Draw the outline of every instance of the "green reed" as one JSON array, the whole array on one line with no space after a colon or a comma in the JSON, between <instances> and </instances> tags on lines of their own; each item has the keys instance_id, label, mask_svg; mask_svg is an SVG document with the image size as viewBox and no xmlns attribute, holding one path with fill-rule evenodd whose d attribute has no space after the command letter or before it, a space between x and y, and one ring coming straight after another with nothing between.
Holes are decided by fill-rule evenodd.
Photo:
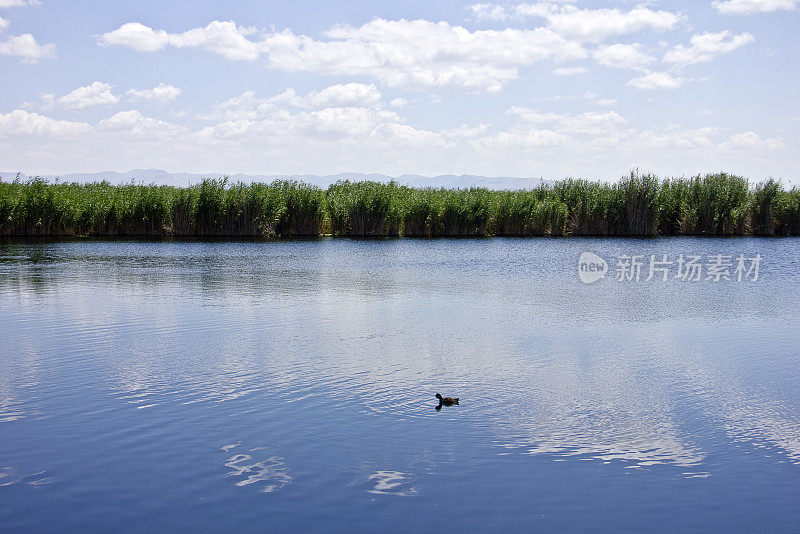
<instances>
[{"instance_id":1,"label":"green reed","mask_svg":"<svg viewBox=\"0 0 800 534\"><path fill-rule=\"evenodd\" d=\"M331 232L336 235L359 236L382 236L399 234L400 216L398 209L398 186L393 182L386 184L367 181L354 183L347 181L340 181L328 188L326 195L325 209L329 219Z\"/></svg>"},{"instance_id":2,"label":"green reed","mask_svg":"<svg viewBox=\"0 0 800 534\"><path fill-rule=\"evenodd\" d=\"M553 236L756 235L767 236L800 235L800 188L786 190L780 182L771 179L752 187L744 177L722 173L668 180L634 172L614 184L572 179L524 190L414 188L391 183L341 181L325 189L298 182L281 180L270 183L229 183L227 179L208 179L187 188L151 185L95 183L86 184L52 183L36 178L26 181L0 182L0 236L62 236L77 235L158 237L163 236L232 237L313 236L329 233L344 236Z\"/></svg>"}]
</instances>

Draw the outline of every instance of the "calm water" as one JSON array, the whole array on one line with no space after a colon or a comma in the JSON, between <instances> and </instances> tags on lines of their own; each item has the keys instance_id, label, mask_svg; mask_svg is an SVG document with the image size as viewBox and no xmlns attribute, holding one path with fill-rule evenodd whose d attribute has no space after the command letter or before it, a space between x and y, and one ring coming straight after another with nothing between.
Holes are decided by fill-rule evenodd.
<instances>
[{"instance_id":1,"label":"calm water","mask_svg":"<svg viewBox=\"0 0 800 534\"><path fill-rule=\"evenodd\" d=\"M0 529L4 531L309 531L509 530L790 531L800 530L800 240L708 240L683 238L658 240L516 239L355 241L333 240L257 243L118 242L0 243ZM619 255L682 254L763 256L758 281L687 282L656 279L625 282L614 281L614 261ZM586 286L577 279L577 260L583 250L607 258L613 269L605 280ZM461 406L435 410L435 392L462 397Z\"/></svg>"}]
</instances>

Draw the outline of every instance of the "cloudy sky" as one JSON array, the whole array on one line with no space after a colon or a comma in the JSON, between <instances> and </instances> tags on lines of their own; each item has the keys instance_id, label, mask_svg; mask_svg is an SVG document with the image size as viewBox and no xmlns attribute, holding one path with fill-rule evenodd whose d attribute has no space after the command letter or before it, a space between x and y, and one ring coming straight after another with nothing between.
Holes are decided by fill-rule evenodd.
<instances>
[{"instance_id":1,"label":"cloudy sky","mask_svg":"<svg viewBox=\"0 0 800 534\"><path fill-rule=\"evenodd\" d=\"M236 2L141 0L133 2L0 0L0 170L40 174L159 168L172 172L274 174L369 172L389 174L478 174L492 176L617 178L635 167L667 177L723 170L758 179L771 176L800 184L800 0L694 0L626 1L556 0L527 3L482 3L435 0L395 2L355 1Z\"/></svg>"}]
</instances>

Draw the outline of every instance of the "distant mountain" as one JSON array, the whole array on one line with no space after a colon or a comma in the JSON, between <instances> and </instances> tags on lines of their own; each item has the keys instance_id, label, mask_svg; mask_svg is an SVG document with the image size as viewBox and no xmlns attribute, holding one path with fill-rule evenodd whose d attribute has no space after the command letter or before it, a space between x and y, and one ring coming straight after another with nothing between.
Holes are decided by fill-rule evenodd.
<instances>
[{"instance_id":1,"label":"distant mountain","mask_svg":"<svg viewBox=\"0 0 800 534\"><path fill-rule=\"evenodd\" d=\"M255 175L237 174L227 175L230 182L271 182L277 179L297 180L318 186L325 187L340 180L360 181L368 180L386 183L393 180L400 184L418 187L445 187L450 188L483 187L494 189L512 189L531 188L551 181L540 178L493 177L471 175L443 175L432 177L408 174L396 177L380 174L352 173L342 173L334 175ZM202 174L184 173L172 173L156 169L136 169L126 172L109 171L96 173L75 173L60 175L40 175L50 181L58 180L62 182L81 183L107 181L113 184L122 184L131 182L175 186L185 186L198 183L204 178L220 178L222 173L206 173ZM0 172L0 179L11 182L18 173L8 172ZM26 180L29 176L21 175L21 179Z\"/></svg>"}]
</instances>

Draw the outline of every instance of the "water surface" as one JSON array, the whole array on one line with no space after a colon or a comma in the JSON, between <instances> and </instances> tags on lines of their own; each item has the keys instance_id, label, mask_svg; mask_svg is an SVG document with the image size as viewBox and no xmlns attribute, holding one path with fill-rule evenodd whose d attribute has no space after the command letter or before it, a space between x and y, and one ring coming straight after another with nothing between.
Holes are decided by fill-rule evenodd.
<instances>
[{"instance_id":1,"label":"water surface","mask_svg":"<svg viewBox=\"0 0 800 534\"><path fill-rule=\"evenodd\" d=\"M242 531L463 530L700 531L796 531L800 526L800 369L797 337L800 324L800 241L795 239L677 239L645 240L606 239L328 240L259 242L143 242L131 241L1 242L0 255L0 524L9 531ZM586 286L577 279L577 260L585 250L611 260L621 255L762 255L758 281L662 281L616 282L612 268L605 280ZM461 406L436 409L435 392L462 397Z\"/></svg>"}]
</instances>

